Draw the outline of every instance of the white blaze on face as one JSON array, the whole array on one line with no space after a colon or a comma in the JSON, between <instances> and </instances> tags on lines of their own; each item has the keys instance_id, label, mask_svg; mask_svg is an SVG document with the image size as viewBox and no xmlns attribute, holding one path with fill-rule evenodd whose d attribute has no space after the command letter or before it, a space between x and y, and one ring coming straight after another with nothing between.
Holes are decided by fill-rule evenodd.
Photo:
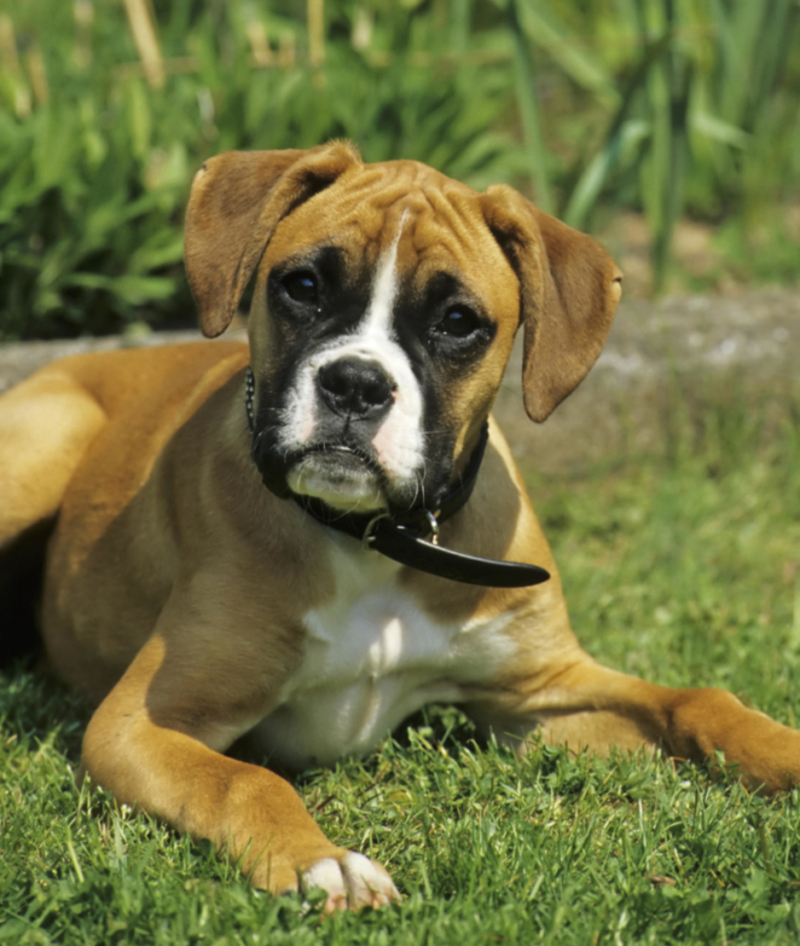
<instances>
[{"instance_id":1,"label":"white blaze on face","mask_svg":"<svg viewBox=\"0 0 800 946\"><path fill-rule=\"evenodd\" d=\"M398 287L397 252L407 211L403 211L393 243L380 257L374 276L370 301L361 324L356 332L342 337L314 354L300 369L284 415L284 439L289 449L301 447L311 439L318 421L316 378L319 370L329 363L344 358L354 358L377 363L395 383L394 402L372 440L378 462L390 483L406 483L413 480L422 466L423 447L422 424L423 403L421 390L406 353L395 339L392 329L393 313Z\"/></svg>"}]
</instances>

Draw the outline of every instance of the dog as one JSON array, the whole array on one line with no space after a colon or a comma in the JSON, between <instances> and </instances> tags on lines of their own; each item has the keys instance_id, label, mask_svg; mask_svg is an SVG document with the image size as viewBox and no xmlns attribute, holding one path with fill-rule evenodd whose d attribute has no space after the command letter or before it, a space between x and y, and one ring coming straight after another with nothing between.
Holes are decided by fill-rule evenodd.
<instances>
[{"instance_id":1,"label":"dog","mask_svg":"<svg viewBox=\"0 0 800 946\"><path fill-rule=\"evenodd\" d=\"M509 450L490 413L519 326L524 334L523 383L526 412L539 423L582 381L604 344L621 291L621 273L600 245L535 208L512 188L497 184L481 194L413 160L364 165L352 145L336 142L306 151L228 152L209 160L194 177L186 221L186 268L206 336L222 334L252 282L247 345L223 341L75 356L47 366L0 398L0 543L7 544L49 518L58 517L48 550L40 623L48 661L61 678L97 705L83 740L81 771L116 797L230 853L257 886L275 892L323 887L326 910L387 905L400 895L381 864L329 842L284 777L223 754L243 734L282 771L367 752L408 715L430 701L458 702L483 731L523 753L533 737L596 753L650 746L677 757L714 764L719 751L747 783L773 793L800 779L800 736L719 689L666 689L602 667L582 651L570 628L557 571Z\"/></svg>"}]
</instances>

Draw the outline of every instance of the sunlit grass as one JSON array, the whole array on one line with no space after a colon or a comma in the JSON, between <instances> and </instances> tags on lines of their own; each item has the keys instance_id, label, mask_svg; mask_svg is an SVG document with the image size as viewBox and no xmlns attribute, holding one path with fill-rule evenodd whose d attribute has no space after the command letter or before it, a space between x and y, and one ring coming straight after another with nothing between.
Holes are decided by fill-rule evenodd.
<instances>
[{"instance_id":1,"label":"sunlit grass","mask_svg":"<svg viewBox=\"0 0 800 946\"><path fill-rule=\"evenodd\" d=\"M251 890L226 861L146 818L116 808L105 795L79 795L72 778L86 714L77 702L36 673L20 670L1 679L0 699L0 943L375 943L794 944L800 935L800 792L770 800L748 795L738 784L713 783L704 770L641 756L598 761L545 747L521 761L494 746L477 744L470 726L456 709L432 709L396 734L368 759L308 773L296 784L330 837L384 861L406 898L399 908L324 919L293 900L278 900ZM531 488L560 565L575 627L591 654L616 667L673 685L722 685L789 724L800 716L800 439L791 425L767 446L733 436L687 450L669 462L643 459L587 472L569 482L532 477Z\"/></svg>"}]
</instances>

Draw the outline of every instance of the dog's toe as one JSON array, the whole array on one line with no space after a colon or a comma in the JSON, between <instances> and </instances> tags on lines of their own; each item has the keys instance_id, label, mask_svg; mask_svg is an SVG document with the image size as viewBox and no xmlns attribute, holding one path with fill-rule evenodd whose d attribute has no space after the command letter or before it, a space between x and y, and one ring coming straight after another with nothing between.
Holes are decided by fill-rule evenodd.
<instances>
[{"instance_id":1,"label":"dog's toe","mask_svg":"<svg viewBox=\"0 0 800 946\"><path fill-rule=\"evenodd\" d=\"M401 898L387 871L379 864L357 852L347 851L340 861L333 858L323 858L302 873L301 886L303 893L313 888L322 888L327 894L324 909L326 913L347 909L359 910L366 906L377 908L393 902L399 902Z\"/></svg>"},{"instance_id":2,"label":"dog's toe","mask_svg":"<svg viewBox=\"0 0 800 946\"><path fill-rule=\"evenodd\" d=\"M387 905L392 902L399 902L401 898L389 874L381 865L354 851L348 851L342 859L341 869L348 888L348 895L351 908L358 909L364 906L376 907Z\"/></svg>"},{"instance_id":3,"label":"dog's toe","mask_svg":"<svg viewBox=\"0 0 800 946\"><path fill-rule=\"evenodd\" d=\"M339 909L346 909L348 905L348 896L346 883L338 861L333 858L326 858L316 862L302 874L301 886L304 893L313 888L322 888L327 894L324 912L332 912Z\"/></svg>"}]
</instances>

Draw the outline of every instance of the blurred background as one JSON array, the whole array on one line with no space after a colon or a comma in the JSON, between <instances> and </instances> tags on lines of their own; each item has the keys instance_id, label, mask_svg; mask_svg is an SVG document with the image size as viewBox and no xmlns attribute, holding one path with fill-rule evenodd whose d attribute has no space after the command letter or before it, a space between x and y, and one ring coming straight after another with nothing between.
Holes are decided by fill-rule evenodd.
<instances>
[{"instance_id":1,"label":"blurred background","mask_svg":"<svg viewBox=\"0 0 800 946\"><path fill-rule=\"evenodd\" d=\"M191 176L205 158L224 149L304 147L338 136L354 140L367 160L414 157L480 189L497 180L512 183L547 210L601 238L624 266L627 298L711 289L731 293L752 284L796 282L800 266L800 6L796 0L79 0L8 0L0 6L0 339L48 338L120 332L133 322L166 328L192 325L195 313L182 272L182 222Z\"/></svg>"}]
</instances>

